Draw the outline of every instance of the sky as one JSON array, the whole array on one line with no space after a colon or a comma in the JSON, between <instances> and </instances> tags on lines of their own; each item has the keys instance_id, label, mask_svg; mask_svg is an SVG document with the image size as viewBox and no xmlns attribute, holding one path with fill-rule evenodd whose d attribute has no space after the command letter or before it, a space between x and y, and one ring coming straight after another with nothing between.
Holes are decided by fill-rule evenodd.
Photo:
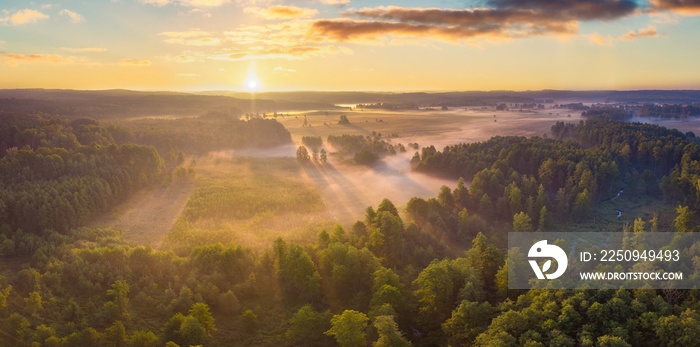
<instances>
[{"instance_id":1,"label":"sky","mask_svg":"<svg viewBox=\"0 0 700 347\"><path fill-rule=\"evenodd\" d=\"M315 0L61 0L34 1L6 0L0 2L0 88L122 89L192 91L221 90L248 91L326 90L415 91L516 90L562 89L579 90L623 89L700 89L700 0L445 0L423 1Z\"/></svg>"}]
</instances>

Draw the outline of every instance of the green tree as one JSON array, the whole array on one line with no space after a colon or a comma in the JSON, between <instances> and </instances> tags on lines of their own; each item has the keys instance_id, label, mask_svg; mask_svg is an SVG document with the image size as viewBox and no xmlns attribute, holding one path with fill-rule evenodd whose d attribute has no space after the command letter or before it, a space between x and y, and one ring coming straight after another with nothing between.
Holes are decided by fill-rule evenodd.
<instances>
[{"instance_id":1,"label":"green tree","mask_svg":"<svg viewBox=\"0 0 700 347\"><path fill-rule=\"evenodd\" d=\"M523 200L522 191L513 183L508 197L508 201L511 213L515 214L523 211L523 207L522 198Z\"/></svg>"},{"instance_id":2,"label":"green tree","mask_svg":"<svg viewBox=\"0 0 700 347\"><path fill-rule=\"evenodd\" d=\"M285 335L287 342L292 346L326 346L330 344L329 337L323 333L330 329L330 321L331 317L329 312L324 313L315 311L310 305L304 305L296 312L290 320L290 326Z\"/></svg>"},{"instance_id":3,"label":"green tree","mask_svg":"<svg viewBox=\"0 0 700 347\"><path fill-rule=\"evenodd\" d=\"M325 164L327 162L328 156L327 158L327 153L325 149L321 149L320 152L320 160L322 164Z\"/></svg>"},{"instance_id":4,"label":"green tree","mask_svg":"<svg viewBox=\"0 0 700 347\"><path fill-rule=\"evenodd\" d=\"M596 346L603 347L631 347L631 345L622 338L618 336L604 335L598 338Z\"/></svg>"},{"instance_id":5,"label":"green tree","mask_svg":"<svg viewBox=\"0 0 700 347\"><path fill-rule=\"evenodd\" d=\"M152 332L143 330L138 330L131 335L128 339L128 345L131 347L158 347L163 345L158 336Z\"/></svg>"},{"instance_id":6,"label":"green tree","mask_svg":"<svg viewBox=\"0 0 700 347\"><path fill-rule=\"evenodd\" d=\"M106 330L106 338L110 345L116 347L126 347L127 343L126 329L121 321L116 321L113 325Z\"/></svg>"},{"instance_id":7,"label":"green tree","mask_svg":"<svg viewBox=\"0 0 700 347\"><path fill-rule=\"evenodd\" d=\"M286 299L291 303L300 302L305 303L309 302L312 303L319 299L320 293L320 276L317 271L315 265L305 250L301 247L297 245L287 246L281 239L276 244L277 259L279 268L278 275Z\"/></svg>"},{"instance_id":8,"label":"green tree","mask_svg":"<svg viewBox=\"0 0 700 347\"><path fill-rule=\"evenodd\" d=\"M472 345L477 336L484 331L485 331L489 324L491 319L496 311L492 308L490 304L486 302L482 303L478 303L464 300L453 312L451 317L442 324L442 328L448 338L449 345L454 346L459 346Z\"/></svg>"},{"instance_id":9,"label":"green tree","mask_svg":"<svg viewBox=\"0 0 700 347\"><path fill-rule=\"evenodd\" d=\"M296 152L296 157L298 161L303 162L307 162L311 159L310 158L308 151L305 146L299 146Z\"/></svg>"},{"instance_id":10,"label":"green tree","mask_svg":"<svg viewBox=\"0 0 700 347\"><path fill-rule=\"evenodd\" d=\"M693 310L688 308L678 316L673 315L662 317L658 320L656 331L659 340L663 346L696 346L700 345L700 314Z\"/></svg>"},{"instance_id":11,"label":"green tree","mask_svg":"<svg viewBox=\"0 0 700 347\"><path fill-rule=\"evenodd\" d=\"M367 343L365 331L369 318L363 313L352 310L345 310L342 314L333 316L331 320L331 328L325 332L326 335L334 337L339 345L342 347L363 347L367 346Z\"/></svg>"},{"instance_id":12,"label":"green tree","mask_svg":"<svg viewBox=\"0 0 700 347\"><path fill-rule=\"evenodd\" d=\"M129 286L127 282L123 280L117 280L112 284L111 289L107 290L107 295L111 297L116 309L116 315L117 319L126 319L129 315L129 299L128 301Z\"/></svg>"},{"instance_id":13,"label":"green tree","mask_svg":"<svg viewBox=\"0 0 700 347\"><path fill-rule=\"evenodd\" d=\"M40 292L35 290L30 293L28 297L24 299L27 310L31 312L32 314L36 314L40 313L43 309L43 301Z\"/></svg>"},{"instance_id":14,"label":"green tree","mask_svg":"<svg viewBox=\"0 0 700 347\"><path fill-rule=\"evenodd\" d=\"M579 221L582 221L586 217L587 217L590 212L591 204L591 197L588 189L584 189L582 192L577 195L574 205L573 212L574 218Z\"/></svg>"},{"instance_id":15,"label":"green tree","mask_svg":"<svg viewBox=\"0 0 700 347\"><path fill-rule=\"evenodd\" d=\"M633 232L638 233L644 232L645 231L646 223L642 220L643 219L639 217L635 219L633 225Z\"/></svg>"},{"instance_id":16,"label":"green tree","mask_svg":"<svg viewBox=\"0 0 700 347\"><path fill-rule=\"evenodd\" d=\"M199 321L196 317L190 316L186 316L182 321L177 333L178 339L174 341L183 346L189 346L204 345L208 339L208 335L206 329Z\"/></svg>"},{"instance_id":17,"label":"green tree","mask_svg":"<svg viewBox=\"0 0 700 347\"><path fill-rule=\"evenodd\" d=\"M249 334L253 334L258 331L259 325L259 321L258 317L252 310L248 309L243 312L240 317L241 324L245 333Z\"/></svg>"},{"instance_id":18,"label":"green tree","mask_svg":"<svg viewBox=\"0 0 700 347\"><path fill-rule=\"evenodd\" d=\"M208 305L204 303L196 303L189 309L188 315L197 319L206 331L208 337L216 332L216 328L213 316Z\"/></svg>"},{"instance_id":19,"label":"green tree","mask_svg":"<svg viewBox=\"0 0 700 347\"><path fill-rule=\"evenodd\" d=\"M407 347L413 345L405 338L404 338L398 328L397 324L392 316L383 315L385 316L379 316L375 318L373 324L377 331L379 336L377 341L373 345L376 347Z\"/></svg>"},{"instance_id":20,"label":"green tree","mask_svg":"<svg viewBox=\"0 0 700 347\"><path fill-rule=\"evenodd\" d=\"M438 200L439 202L442 206L450 211L454 209L455 203L454 199L453 194L449 187L443 185L440 189L439 195L438 196Z\"/></svg>"},{"instance_id":21,"label":"green tree","mask_svg":"<svg viewBox=\"0 0 700 347\"><path fill-rule=\"evenodd\" d=\"M527 214L523 212L518 212L520 213L515 214L513 218L513 232L528 232L532 231L532 225L531 218Z\"/></svg>"},{"instance_id":22,"label":"green tree","mask_svg":"<svg viewBox=\"0 0 700 347\"><path fill-rule=\"evenodd\" d=\"M537 231L545 231L548 229L549 221L548 211L546 206L542 206L540 210L539 215L538 226Z\"/></svg>"},{"instance_id":23,"label":"green tree","mask_svg":"<svg viewBox=\"0 0 700 347\"><path fill-rule=\"evenodd\" d=\"M683 206L679 205L676 209L677 216L674 220L675 232L688 232L693 231L693 217L690 211L688 206Z\"/></svg>"},{"instance_id":24,"label":"green tree","mask_svg":"<svg viewBox=\"0 0 700 347\"><path fill-rule=\"evenodd\" d=\"M453 192L454 201L457 207L461 209L467 207L468 202L470 197L469 196L469 192L464 183L464 178L460 177L457 184L457 188Z\"/></svg>"}]
</instances>

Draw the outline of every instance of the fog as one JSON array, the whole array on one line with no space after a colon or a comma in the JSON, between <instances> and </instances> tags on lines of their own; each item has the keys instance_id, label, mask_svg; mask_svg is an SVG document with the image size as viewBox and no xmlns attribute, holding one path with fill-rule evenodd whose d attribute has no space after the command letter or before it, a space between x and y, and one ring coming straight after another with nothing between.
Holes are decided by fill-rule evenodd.
<instances>
[{"instance_id":1,"label":"fog","mask_svg":"<svg viewBox=\"0 0 700 347\"><path fill-rule=\"evenodd\" d=\"M332 216L340 222L350 222L364 217L365 210L369 206L376 206L386 197L398 206L404 205L413 197L436 197L441 186L446 185L452 188L456 187L456 180L442 179L411 171L410 166L410 159L408 155L396 154L398 155L385 157L371 167L342 164L332 160L326 165L316 165L305 168L305 174L322 192L326 206Z\"/></svg>"},{"instance_id":2,"label":"fog","mask_svg":"<svg viewBox=\"0 0 700 347\"><path fill-rule=\"evenodd\" d=\"M418 196L427 198L437 196L441 186L446 185L452 188L456 187L456 180L436 178L417 172L411 171L410 160L412 153L407 153L387 156L371 166L354 165L342 163L331 155L325 165L316 162L312 162L304 166L301 172L302 179L312 182L321 193L328 212L336 221L343 223L349 223L364 217L365 209L369 206L376 206L385 198L390 199L397 206L405 205L410 198ZM233 150L213 152L211 156L225 158L238 157L273 158L277 157L284 158L294 157L296 145L289 145L265 149L255 149Z\"/></svg>"},{"instance_id":3,"label":"fog","mask_svg":"<svg viewBox=\"0 0 700 347\"><path fill-rule=\"evenodd\" d=\"M509 111L453 110L448 113L457 117L458 121L452 119L449 124L453 127L448 131L440 130L435 132L408 134L392 140L393 142L410 143L418 143L421 147L433 145L436 149L441 150L446 146L451 145L486 141L495 136L541 136L545 133L549 133L551 127L556 121L577 122L581 120L580 112L573 112L569 110L548 109L543 111L525 112Z\"/></svg>"},{"instance_id":4,"label":"fog","mask_svg":"<svg viewBox=\"0 0 700 347\"><path fill-rule=\"evenodd\" d=\"M400 136L389 141L394 144L418 143L421 147L433 145L439 150L448 145L481 141L500 135L541 136L557 121L576 122L580 120L580 113L568 110L512 111L499 111L454 109L446 112L414 114L403 112L353 114L355 124L351 127L331 127L299 128L300 120L286 120L284 125L290 128L296 140L304 136L320 136L324 139L329 133L356 132L366 135L376 128L387 133L397 130ZM408 153L386 156L372 166L354 165L342 162L331 154L327 164L309 163L301 172L302 178L312 182L322 194L328 213L337 221L347 223L362 219L368 206L376 206L386 197L399 206L405 205L412 197L437 197L441 186L445 185L453 189L456 185L456 180L439 178L412 171L410 165L410 160L415 151L409 149ZM280 157L294 157L298 143L267 149L246 149L215 152L214 156L271 158ZM335 121L337 115L327 117L321 116L309 117L316 123ZM382 124L374 122L375 117L386 119ZM363 119L373 120L367 124Z\"/></svg>"},{"instance_id":5,"label":"fog","mask_svg":"<svg viewBox=\"0 0 700 347\"><path fill-rule=\"evenodd\" d=\"M286 145L267 148L249 148L211 152L212 157L226 157L224 158L236 157L245 158L243 157L264 158L287 157L294 157L296 152L297 146L294 144L290 144Z\"/></svg>"}]
</instances>

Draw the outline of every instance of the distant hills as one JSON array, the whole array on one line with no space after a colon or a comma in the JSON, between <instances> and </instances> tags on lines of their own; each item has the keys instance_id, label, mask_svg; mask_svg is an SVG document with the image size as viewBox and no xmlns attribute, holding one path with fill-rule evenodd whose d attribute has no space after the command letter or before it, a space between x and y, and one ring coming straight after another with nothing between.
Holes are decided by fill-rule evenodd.
<instances>
[{"instance_id":1,"label":"distant hills","mask_svg":"<svg viewBox=\"0 0 700 347\"><path fill-rule=\"evenodd\" d=\"M108 117L131 117L164 115L181 116L196 116L211 111L225 112L234 115L250 113L269 113L285 111L331 110L336 109L338 104L379 103L402 104L414 104L418 106L484 106L502 103L567 103L571 102L600 103L604 102L632 104L658 103L681 104L700 104L700 90L649 90L627 91L567 91L563 90L435 92L392 93L384 92L321 92L309 91L245 93L241 92L217 91L191 93L175 92L147 92L116 89L112 90L91 91L36 89L0 89L0 113L15 113L40 112L69 116L103 118Z\"/></svg>"}]
</instances>

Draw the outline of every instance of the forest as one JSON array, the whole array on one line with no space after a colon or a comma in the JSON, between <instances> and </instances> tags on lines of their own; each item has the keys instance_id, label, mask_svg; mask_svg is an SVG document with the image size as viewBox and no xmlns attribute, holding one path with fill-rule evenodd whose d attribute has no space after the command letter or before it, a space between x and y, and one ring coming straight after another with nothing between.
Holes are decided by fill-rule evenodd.
<instances>
[{"instance_id":1,"label":"forest","mask_svg":"<svg viewBox=\"0 0 700 347\"><path fill-rule=\"evenodd\" d=\"M261 251L235 244L203 243L195 237L180 240L176 247L158 249L126 243L117 229L84 228L85 222L143 186L169 183L166 178L180 163L168 164L167 153L247 145L265 146L289 141L289 134L274 120L241 121L218 116L162 122L162 130L144 128L119 128L88 119L63 119L45 115L5 117L0 124L3 153L0 162L0 235L0 345L17 346L335 346L700 346L700 317L697 291L631 290L508 290L504 245L506 232L576 228L598 212L594 206L623 190L635 199L648 199L673 209L673 213L638 219L626 229L696 231L695 217L700 209L700 148L694 135L647 124L591 119L577 124L558 122L546 137L495 137L485 142L449 146L440 151L429 145L413 156L414 170L461 179L456 187L443 186L434 198L413 198L403 208L387 200L370 207L349 227L337 226L320 231L315 241L295 244L280 238ZM226 213L243 200L230 198L236 190L211 192L222 198L204 199L206 186L189 202L181 224ZM336 149L366 147L380 154L396 149L380 137L342 136L326 139ZM203 147L189 147L177 142L187 129L213 140ZM275 209L273 193L268 202L251 210L237 209L237 213L251 214L258 208ZM321 138L308 137L302 145L318 149Z\"/></svg>"}]
</instances>

